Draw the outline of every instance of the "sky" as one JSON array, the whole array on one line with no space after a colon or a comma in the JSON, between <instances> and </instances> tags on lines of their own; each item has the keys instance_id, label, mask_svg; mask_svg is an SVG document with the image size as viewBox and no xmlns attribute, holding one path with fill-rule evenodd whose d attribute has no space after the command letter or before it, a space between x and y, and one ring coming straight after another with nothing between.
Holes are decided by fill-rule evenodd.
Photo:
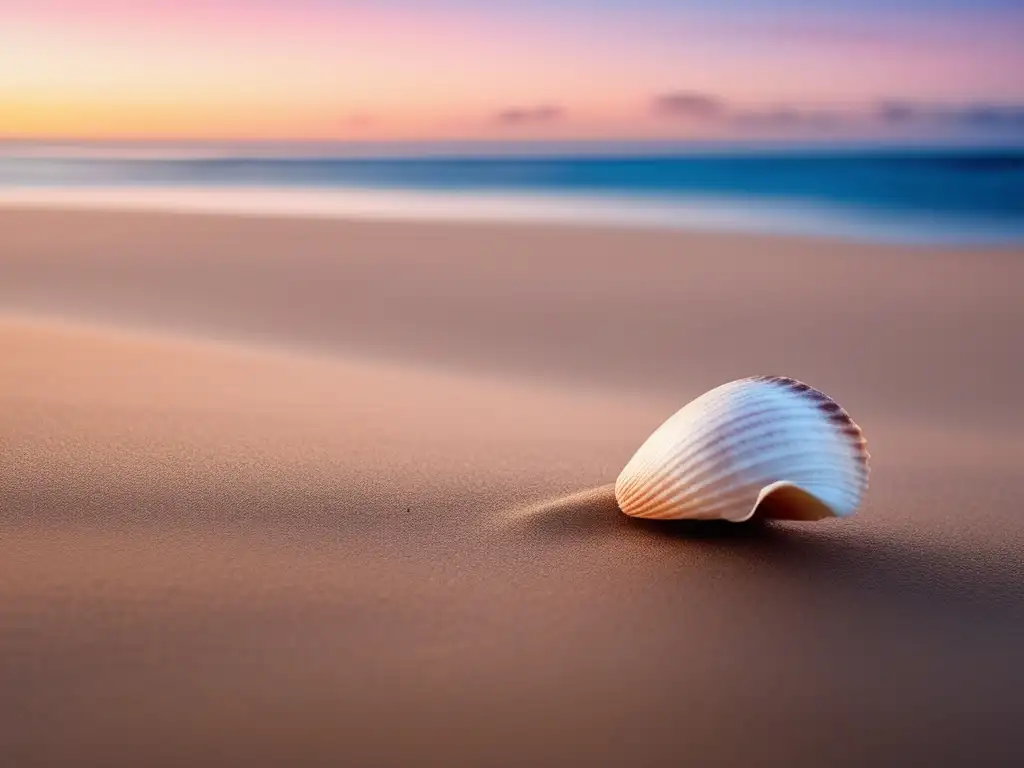
<instances>
[{"instance_id":1,"label":"sky","mask_svg":"<svg viewBox=\"0 0 1024 768\"><path fill-rule=\"evenodd\" d=\"M489 0L0 0L0 138L52 140L503 140L840 138L995 140L1024 138L1024 0L773 0Z\"/></svg>"}]
</instances>

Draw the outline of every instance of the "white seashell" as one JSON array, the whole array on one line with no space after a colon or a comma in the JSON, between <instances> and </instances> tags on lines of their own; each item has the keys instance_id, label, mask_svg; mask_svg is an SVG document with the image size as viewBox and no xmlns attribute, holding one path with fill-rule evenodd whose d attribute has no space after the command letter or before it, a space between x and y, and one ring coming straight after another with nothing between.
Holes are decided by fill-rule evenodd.
<instances>
[{"instance_id":1,"label":"white seashell","mask_svg":"<svg viewBox=\"0 0 1024 768\"><path fill-rule=\"evenodd\" d=\"M615 484L615 496L621 511L631 516L656 519L721 519L742 523L756 513L777 519L810 520L853 515L868 486L868 455L863 433L846 412L826 394L792 378L773 376L757 376L727 383L702 395L672 416L647 439L622 471Z\"/></svg>"}]
</instances>

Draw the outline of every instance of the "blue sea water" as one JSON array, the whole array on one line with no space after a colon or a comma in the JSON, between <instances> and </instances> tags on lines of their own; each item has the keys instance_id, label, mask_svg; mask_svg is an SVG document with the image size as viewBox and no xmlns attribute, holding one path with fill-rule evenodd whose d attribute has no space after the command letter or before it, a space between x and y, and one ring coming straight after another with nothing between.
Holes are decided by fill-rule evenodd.
<instances>
[{"instance_id":1,"label":"blue sea water","mask_svg":"<svg viewBox=\"0 0 1024 768\"><path fill-rule=\"evenodd\" d=\"M847 151L759 151L610 155L373 157L301 156L82 157L0 154L0 189L172 188L411 192L460 200L478 198L493 201L505 196L542 203L546 200L573 201L578 212L593 202L596 219L619 204L632 210L657 209L661 224L687 226L831 235L865 239L935 243L1024 243L1024 149L945 148L932 150L886 149Z\"/></svg>"}]
</instances>

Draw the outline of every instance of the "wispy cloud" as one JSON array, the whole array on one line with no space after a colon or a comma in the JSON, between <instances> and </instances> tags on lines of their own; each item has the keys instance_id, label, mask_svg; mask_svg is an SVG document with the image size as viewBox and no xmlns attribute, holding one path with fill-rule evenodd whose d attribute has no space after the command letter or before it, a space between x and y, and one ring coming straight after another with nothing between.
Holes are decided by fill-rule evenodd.
<instances>
[{"instance_id":1,"label":"wispy cloud","mask_svg":"<svg viewBox=\"0 0 1024 768\"><path fill-rule=\"evenodd\" d=\"M555 122L564 116L565 110L561 106L549 104L543 104L525 107L507 107L497 112L494 116L495 122L505 126L516 126L532 124L539 124Z\"/></svg>"},{"instance_id":2,"label":"wispy cloud","mask_svg":"<svg viewBox=\"0 0 1024 768\"><path fill-rule=\"evenodd\" d=\"M1003 104L975 103L960 105L931 105L895 100L888 100L877 105L874 114L882 122L891 125L925 125L970 128L982 130L1024 132L1024 104Z\"/></svg>"},{"instance_id":3,"label":"wispy cloud","mask_svg":"<svg viewBox=\"0 0 1024 768\"><path fill-rule=\"evenodd\" d=\"M687 91L681 91L656 95L653 101L652 108L656 114L676 118L707 120L719 120L726 114L728 107L724 100L716 96L704 93Z\"/></svg>"},{"instance_id":4,"label":"wispy cloud","mask_svg":"<svg viewBox=\"0 0 1024 768\"><path fill-rule=\"evenodd\" d=\"M824 130L842 125L847 119L847 115L839 111L825 108L812 109L790 104L782 104L765 107L750 107L732 104L724 98L713 94L689 91L679 91L655 95L651 104L652 111L657 115L676 120L705 123L712 122L747 129L817 129Z\"/></svg>"},{"instance_id":5,"label":"wispy cloud","mask_svg":"<svg viewBox=\"0 0 1024 768\"><path fill-rule=\"evenodd\" d=\"M1024 104L973 103L938 105L923 104L901 99L888 99L874 104L842 106L812 106L787 103L765 106L734 104L723 97L708 93L681 91L658 94L652 98L651 109L657 116L694 124L714 123L719 126L746 131L826 132L858 127L911 128L970 131L976 133L1024 133Z\"/></svg>"},{"instance_id":6,"label":"wispy cloud","mask_svg":"<svg viewBox=\"0 0 1024 768\"><path fill-rule=\"evenodd\" d=\"M915 105L907 102L906 101L885 101L878 104L874 111L875 117L885 123L896 125L911 123L920 118L920 109Z\"/></svg>"},{"instance_id":7,"label":"wispy cloud","mask_svg":"<svg viewBox=\"0 0 1024 768\"><path fill-rule=\"evenodd\" d=\"M968 125L1014 130L1024 130L1024 105L975 105L961 110L956 116L957 120Z\"/></svg>"}]
</instances>

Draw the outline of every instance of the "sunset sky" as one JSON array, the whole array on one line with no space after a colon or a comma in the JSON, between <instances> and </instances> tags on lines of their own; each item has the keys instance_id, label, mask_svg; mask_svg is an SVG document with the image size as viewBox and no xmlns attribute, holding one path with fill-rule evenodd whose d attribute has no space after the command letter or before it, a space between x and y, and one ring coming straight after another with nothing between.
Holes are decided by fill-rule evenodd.
<instances>
[{"instance_id":1,"label":"sunset sky","mask_svg":"<svg viewBox=\"0 0 1024 768\"><path fill-rule=\"evenodd\" d=\"M719 138L787 136L1010 138L1024 136L1024 2L987 0L774 0L677 0L518 0L509 3L462 0L137 0L0 0L0 137L30 139L279 139L283 140Z\"/></svg>"}]
</instances>

